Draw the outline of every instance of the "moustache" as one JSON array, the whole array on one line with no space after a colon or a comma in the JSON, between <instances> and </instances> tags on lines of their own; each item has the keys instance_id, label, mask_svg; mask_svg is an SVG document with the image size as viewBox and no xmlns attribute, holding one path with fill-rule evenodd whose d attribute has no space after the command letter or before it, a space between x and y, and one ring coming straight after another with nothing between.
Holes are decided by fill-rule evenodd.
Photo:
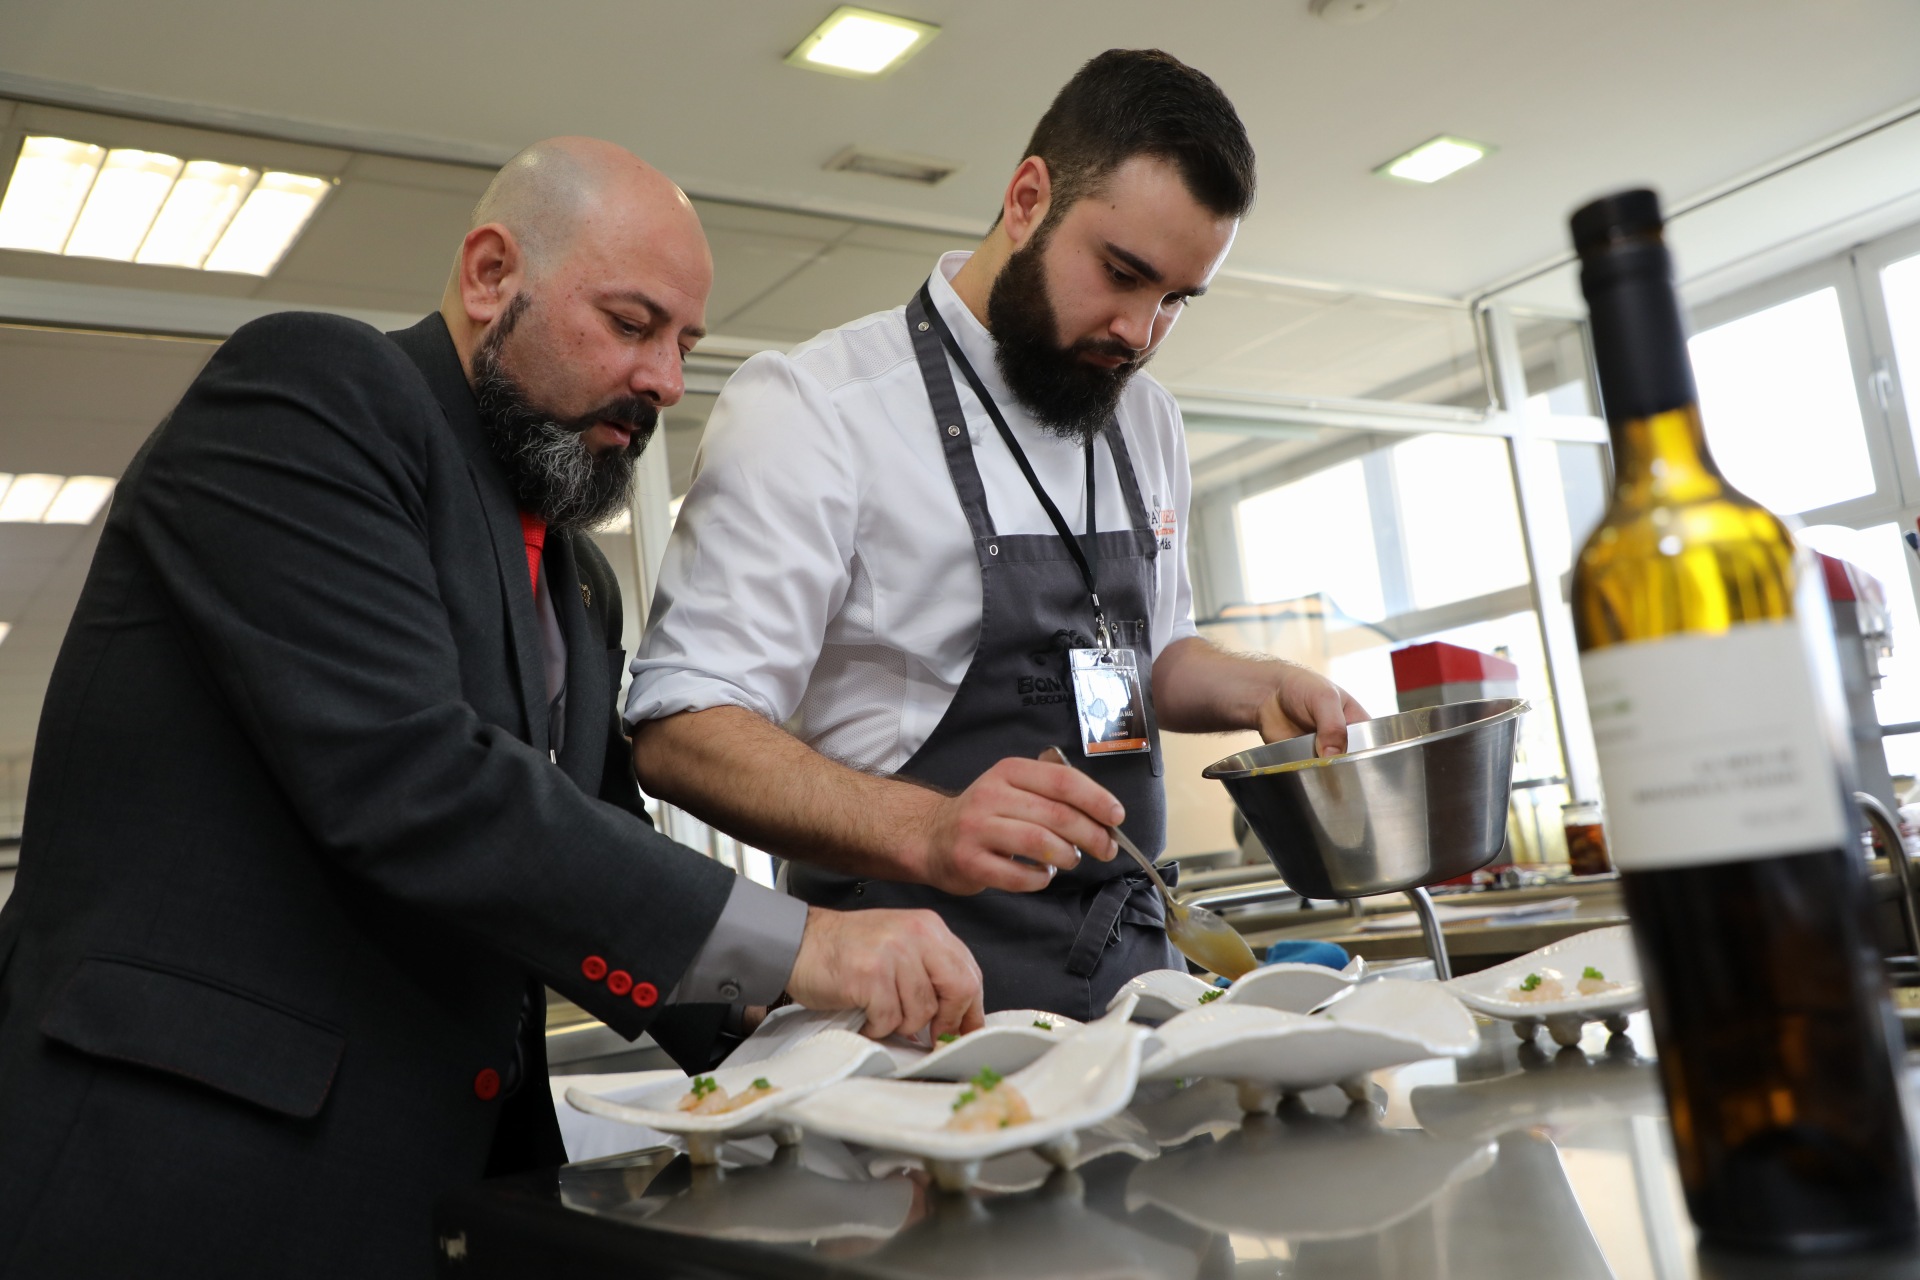
<instances>
[{"instance_id":1,"label":"moustache","mask_svg":"<svg viewBox=\"0 0 1920 1280\"><path fill-rule=\"evenodd\" d=\"M657 424L658 408L651 403L635 396L611 402L579 417L557 424L569 431L579 434L602 422L609 422L628 428L635 446L644 445Z\"/></svg>"},{"instance_id":2,"label":"moustache","mask_svg":"<svg viewBox=\"0 0 1920 1280\"><path fill-rule=\"evenodd\" d=\"M1142 353L1115 339L1097 339L1087 338L1074 343L1070 350L1076 355L1087 354L1124 361L1121 369L1141 363Z\"/></svg>"}]
</instances>

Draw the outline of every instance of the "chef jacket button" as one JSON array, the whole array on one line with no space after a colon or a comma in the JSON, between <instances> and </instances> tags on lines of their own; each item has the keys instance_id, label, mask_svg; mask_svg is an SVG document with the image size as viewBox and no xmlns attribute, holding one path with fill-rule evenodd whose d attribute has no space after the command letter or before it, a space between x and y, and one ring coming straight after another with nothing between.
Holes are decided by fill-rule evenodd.
<instances>
[{"instance_id":1,"label":"chef jacket button","mask_svg":"<svg viewBox=\"0 0 1920 1280\"><path fill-rule=\"evenodd\" d=\"M633 986L633 980L630 974L623 970L614 970L606 975L606 987L616 996L626 995Z\"/></svg>"},{"instance_id":2,"label":"chef jacket button","mask_svg":"<svg viewBox=\"0 0 1920 1280\"><path fill-rule=\"evenodd\" d=\"M640 982L633 985L632 990L632 1000L638 1007L649 1008L656 1004L658 1000L658 991L654 984L647 982Z\"/></svg>"},{"instance_id":3,"label":"chef jacket button","mask_svg":"<svg viewBox=\"0 0 1920 1280\"><path fill-rule=\"evenodd\" d=\"M740 999L741 989L737 983L730 980L720 983L719 992L723 998L730 1002Z\"/></svg>"},{"instance_id":4,"label":"chef jacket button","mask_svg":"<svg viewBox=\"0 0 1920 1280\"><path fill-rule=\"evenodd\" d=\"M502 1082L500 1075L495 1069L488 1067L479 1071L473 1081L473 1093L483 1101L491 1101L499 1094Z\"/></svg>"},{"instance_id":5,"label":"chef jacket button","mask_svg":"<svg viewBox=\"0 0 1920 1280\"><path fill-rule=\"evenodd\" d=\"M950 437L958 437L960 434L960 427L957 425L948 425L947 432Z\"/></svg>"},{"instance_id":6,"label":"chef jacket button","mask_svg":"<svg viewBox=\"0 0 1920 1280\"><path fill-rule=\"evenodd\" d=\"M608 965L604 958L597 955L590 955L583 960L581 970L584 976L591 981L598 981L605 977L608 971Z\"/></svg>"}]
</instances>

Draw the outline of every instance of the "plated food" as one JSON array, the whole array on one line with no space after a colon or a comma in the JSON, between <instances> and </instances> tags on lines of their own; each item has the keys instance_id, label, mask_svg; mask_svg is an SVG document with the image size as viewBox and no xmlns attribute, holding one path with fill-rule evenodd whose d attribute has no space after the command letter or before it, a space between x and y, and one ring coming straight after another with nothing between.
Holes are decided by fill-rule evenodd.
<instances>
[{"instance_id":1,"label":"plated food","mask_svg":"<svg viewBox=\"0 0 1920 1280\"><path fill-rule=\"evenodd\" d=\"M896 1075L903 1079L969 1081L985 1068L1005 1077L1031 1064L1060 1042L1078 1033L1085 1025L1074 1019L1043 1010L1002 1010L986 1015L984 1026L966 1035L945 1034L935 1038L930 1053L898 1039L886 1042L896 1064Z\"/></svg>"},{"instance_id":2,"label":"plated food","mask_svg":"<svg viewBox=\"0 0 1920 1280\"><path fill-rule=\"evenodd\" d=\"M739 1110L779 1091L764 1077L756 1077L747 1087L732 1095L711 1076L695 1076L687 1093L677 1103L677 1110L696 1115L717 1115Z\"/></svg>"},{"instance_id":3,"label":"plated food","mask_svg":"<svg viewBox=\"0 0 1920 1280\"><path fill-rule=\"evenodd\" d=\"M1621 925L1580 933L1503 964L1449 981L1445 986L1468 1007L1483 1015L1512 1022L1519 1037L1530 1040L1544 1024L1556 1042L1566 1045L1578 1042L1585 1023L1604 1020L1611 1030L1624 1030L1627 1015L1645 1007L1646 999L1628 926Z\"/></svg>"},{"instance_id":4,"label":"plated food","mask_svg":"<svg viewBox=\"0 0 1920 1280\"><path fill-rule=\"evenodd\" d=\"M1223 988L1177 969L1157 970L1140 975L1121 988L1109 1009L1128 997L1138 1000L1135 1016L1143 1022L1158 1023L1201 1006L1223 1001L1300 1013L1306 1013L1349 990L1364 979L1368 969L1364 960L1355 956L1344 969L1335 970L1319 964L1286 962L1264 965L1244 975Z\"/></svg>"},{"instance_id":5,"label":"plated food","mask_svg":"<svg viewBox=\"0 0 1920 1280\"><path fill-rule=\"evenodd\" d=\"M1336 1084L1361 1097L1370 1072L1433 1057L1466 1055L1479 1046L1479 1035L1469 1011L1436 983L1384 980L1362 986L1321 1014L1309 1015L1221 1001L1180 1015L1157 1029L1141 1071L1142 1080L1222 1079L1237 1085L1242 1109L1251 1112L1270 1110L1283 1095Z\"/></svg>"},{"instance_id":6,"label":"plated food","mask_svg":"<svg viewBox=\"0 0 1920 1280\"><path fill-rule=\"evenodd\" d=\"M955 1100L945 1128L959 1132L984 1132L1030 1123L1034 1118L1031 1108L1019 1090L991 1068L982 1068Z\"/></svg>"},{"instance_id":7,"label":"plated food","mask_svg":"<svg viewBox=\"0 0 1920 1280\"><path fill-rule=\"evenodd\" d=\"M694 1164L717 1164L722 1142L771 1133L780 1142L798 1141L799 1133L783 1114L786 1107L820 1089L856 1075L888 1073L893 1061L884 1048L865 1037L844 1030L827 1028L793 1044L772 1056L745 1066L724 1066L699 1077L673 1076L620 1100L602 1097L577 1086L567 1089L565 1098L574 1109L669 1134L684 1142Z\"/></svg>"},{"instance_id":8,"label":"plated food","mask_svg":"<svg viewBox=\"0 0 1920 1280\"><path fill-rule=\"evenodd\" d=\"M972 1184L985 1160L1016 1151L1035 1150L1050 1162L1070 1168L1077 1148L1076 1133L1107 1120L1126 1108L1137 1082L1143 1030L1128 1023L1129 1005L1065 1037L1028 1027L1014 1029L1052 1041L1051 1050L1017 1072L1003 1073L985 1090L971 1075L964 1089L948 1083L900 1079L847 1079L782 1108L782 1115L810 1132L910 1156L922 1161L942 1188L961 1191ZM977 1032L946 1048L957 1052L986 1032ZM964 1124L952 1123L966 1110Z\"/></svg>"}]
</instances>

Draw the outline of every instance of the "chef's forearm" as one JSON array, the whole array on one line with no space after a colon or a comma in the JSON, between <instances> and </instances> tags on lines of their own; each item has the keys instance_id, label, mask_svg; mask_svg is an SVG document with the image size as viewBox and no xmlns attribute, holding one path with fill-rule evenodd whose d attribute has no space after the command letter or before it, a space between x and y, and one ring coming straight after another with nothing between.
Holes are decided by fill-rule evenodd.
<instances>
[{"instance_id":1,"label":"chef's forearm","mask_svg":"<svg viewBox=\"0 0 1920 1280\"><path fill-rule=\"evenodd\" d=\"M635 770L645 791L768 853L857 876L915 881L925 857L925 840L943 796L911 783L866 774L829 759L755 713L739 707L722 706L641 723L633 734Z\"/></svg>"},{"instance_id":2,"label":"chef's forearm","mask_svg":"<svg viewBox=\"0 0 1920 1280\"><path fill-rule=\"evenodd\" d=\"M1261 708L1274 697L1289 666L1281 660L1228 653L1202 638L1189 636L1170 643L1153 663L1151 689L1159 728L1167 731L1193 733L1222 732L1260 728Z\"/></svg>"}]
</instances>

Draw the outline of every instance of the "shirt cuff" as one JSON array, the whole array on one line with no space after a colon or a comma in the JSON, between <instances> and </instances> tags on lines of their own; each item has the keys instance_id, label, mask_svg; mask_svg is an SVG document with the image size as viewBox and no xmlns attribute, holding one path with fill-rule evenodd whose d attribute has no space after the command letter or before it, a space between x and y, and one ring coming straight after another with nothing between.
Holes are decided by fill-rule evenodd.
<instances>
[{"instance_id":1,"label":"shirt cuff","mask_svg":"<svg viewBox=\"0 0 1920 1280\"><path fill-rule=\"evenodd\" d=\"M712 931L668 998L668 1004L721 1003L737 1006L772 1004L784 991L799 949L808 913L807 903L737 876L727 902Z\"/></svg>"}]
</instances>

